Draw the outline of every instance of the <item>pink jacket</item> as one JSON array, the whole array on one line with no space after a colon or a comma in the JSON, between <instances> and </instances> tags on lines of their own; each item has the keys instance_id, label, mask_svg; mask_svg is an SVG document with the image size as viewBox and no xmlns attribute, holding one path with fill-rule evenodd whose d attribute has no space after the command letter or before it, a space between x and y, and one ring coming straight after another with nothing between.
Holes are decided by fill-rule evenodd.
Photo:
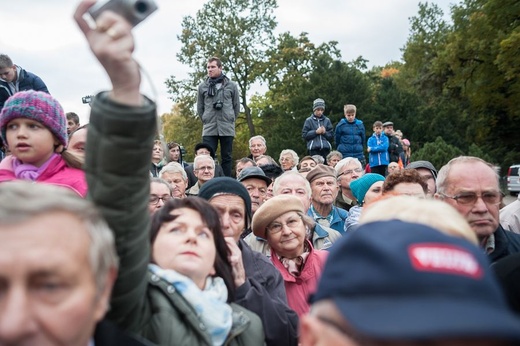
<instances>
[{"instance_id":1,"label":"pink jacket","mask_svg":"<svg viewBox=\"0 0 520 346\"><path fill-rule=\"evenodd\" d=\"M46 169L36 180L36 182L40 182L55 185L67 187L81 196L85 197L87 193L87 184L85 174L82 170L68 167L62 157L58 154L53 160ZM11 181L17 179L12 168L12 160L15 159L11 156L7 156L0 164L0 182Z\"/></svg>"},{"instance_id":2,"label":"pink jacket","mask_svg":"<svg viewBox=\"0 0 520 346\"><path fill-rule=\"evenodd\" d=\"M280 272L284 280L288 304L290 308L294 310L298 315L300 317L309 311L308 297L316 291L317 284L320 278L328 255L328 251L320 250L315 250L310 242L307 240L310 247L310 253L305 262L304 267L299 277L292 276L280 261L277 255L273 252L271 259L274 265Z\"/></svg>"}]
</instances>

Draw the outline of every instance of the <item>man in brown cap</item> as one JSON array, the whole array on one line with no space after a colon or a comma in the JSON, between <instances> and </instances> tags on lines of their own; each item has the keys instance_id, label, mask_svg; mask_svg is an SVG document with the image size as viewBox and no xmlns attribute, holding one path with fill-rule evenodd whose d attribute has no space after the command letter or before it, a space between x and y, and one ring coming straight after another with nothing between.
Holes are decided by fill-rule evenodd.
<instances>
[{"instance_id":1,"label":"man in brown cap","mask_svg":"<svg viewBox=\"0 0 520 346\"><path fill-rule=\"evenodd\" d=\"M311 205L307 214L313 218L317 223L331 228L341 233L344 233L344 223L349 214L346 210L339 208L333 205L338 193L339 189L334 168L321 164L319 164L308 173L306 177L311 186Z\"/></svg>"}]
</instances>

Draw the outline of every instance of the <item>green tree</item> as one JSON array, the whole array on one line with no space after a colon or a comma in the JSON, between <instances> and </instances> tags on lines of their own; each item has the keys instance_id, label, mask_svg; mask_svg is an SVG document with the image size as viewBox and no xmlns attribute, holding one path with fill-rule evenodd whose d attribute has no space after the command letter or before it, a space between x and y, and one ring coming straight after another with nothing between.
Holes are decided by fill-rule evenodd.
<instances>
[{"instance_id":1,"label":"green tree","mask_svg":"<svg viewBox=\"0 0 520 346\"><path fill-rule=\"evenodd\" d=\"M426 160L430 162L438 169L439 169L449 161L453 158L458 156L463 155L463 151L458 148L447 143L446 143L440 136L436 138L434 142L429 142L425 144L422 148L412 153L412 161L422 160Z\"/></svg>"},{"instance_id":2,"label":"green tree","mask_svg":"<svg viewBox=\"0 0 520 346\"><path fill-rule=\"evenodd\" d=\"M249 131L250 136L256 134L248 99L248 94L252 85L263 80L267 65L267 57L266 52L274 45L274 38L273 31L277 25L274 14L277 4L276 0L209 0L195 16L187 16L182 19L182 34L178 37L182 44L181 50L177 55L178 61L189 66L193 69L187 80L177 80L172 75L166 83L174 101L184 103L189 106L194 105L196 97L196 87L205 76L206 63L209 57L218 56L223 61L224 69L238 85L241 96L241 101Z\"/></svg>"}]
</instances>

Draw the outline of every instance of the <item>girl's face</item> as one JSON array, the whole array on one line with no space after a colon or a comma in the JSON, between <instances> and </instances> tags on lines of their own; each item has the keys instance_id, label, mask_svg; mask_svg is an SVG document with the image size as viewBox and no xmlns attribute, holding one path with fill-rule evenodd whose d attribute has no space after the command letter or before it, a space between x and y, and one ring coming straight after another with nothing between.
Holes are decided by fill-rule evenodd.
<instances>
[{"instance_id":1,"label":"girl's face","mask_svg":"<svg viewBox=\"0 0 520 346\"><path fill-rule=\"evenodd\" d=\"M55 150L55 146L59 144L58 140L52 134L44 125L37 121L23 118L17 118L10 121L6 127L6 137L11 153L22 162L26 164L31 164L37 167L42 166L51 156Z\"/></svg>"},{"instance_id":2,"label":"girl's face","mask_svg":"<svg viewBox=\"0 0 520 346\"><path fill-rule=\"evenodd\" d=\"M370 203L382 195L382 186L384 182L385 181L379 181L374 183L373 183L368 190L365 195L364 201L364 205Z\"/></svg>"},{"instance_id":3,"label":"girl's face","mask_svg":"<svg viewBox=\"0 0 520 346\"><path fill-rule=\"evenodd\" d=\"M292 211L284 214L273 221L267 228L267 240L272 249L279 255L290 258L294 258L302 254L304 249L304 244L306 233L306 227L301 217L297 212Z\"/></svg>"},{"instance_id":4,"label":"girl's face","mask_svg":"<svg viewBox=\"0 0 520 346\"><path fill-rule=\"evenodd\" d=\"M181 208L172 211L170 215L176 215L177 219L162 224L157 234L157 236L152 246L152 256L156 264L165 269L171 269L192 279L199 288L204 289L207 277L215 273L214 266L216 255L216 248L212 231L206 225L197 211L187 208Z\"/></svg>"}]
</instances>

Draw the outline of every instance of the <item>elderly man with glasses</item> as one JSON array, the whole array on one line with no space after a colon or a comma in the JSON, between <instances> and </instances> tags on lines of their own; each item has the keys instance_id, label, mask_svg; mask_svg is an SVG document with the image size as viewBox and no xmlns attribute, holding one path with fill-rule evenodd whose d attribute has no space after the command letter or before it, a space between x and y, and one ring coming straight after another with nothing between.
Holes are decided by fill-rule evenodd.
<instances>
[{"instance_id":1,"label":"elderly man with glasses","mask_svg":"<svg viewBox=\"0 0 520 346\"><path fill-rule=\"evenodd\" d=\"M479 239L480 245L484 248L492 263L511 254L520 252L520 235L505 231L499 223L499 206L503 197L499 187L499 177L494 167L480 158L467 156L462 156L453 159L440 169L437 179L437 191L435 198L440 199L454 207L467 220Z\"/></svg>"},{"instance_id":2,"label":"elderly man with glasses","mask_svg":"<svg viewBox=\"0 0 520 346\"><path fill-rule=\"evenodd\" d=\"M347 157L338 162L334 168L336 173L337 180L340 190L335 200L334 205L337 207L344 209L348 211L353 206L357 205L357 201L350 188L350 183L364 175L364 171L360 162L357 158Z\"/></svg>"},{"instance_id":3,"label":"elderly man with glasses","mask_svg":"<svg viewBox=\"0 0 520 346\"><path fill-rule=\"evenodd\" d=\"M187 196L197 196L199 191L203 184L215 177L215 162L213 158L209 155L199 155L195 157L193 166L194 168L193 170L198 182L189 189L185 192Z\"/></svg>"}]
</instances>

